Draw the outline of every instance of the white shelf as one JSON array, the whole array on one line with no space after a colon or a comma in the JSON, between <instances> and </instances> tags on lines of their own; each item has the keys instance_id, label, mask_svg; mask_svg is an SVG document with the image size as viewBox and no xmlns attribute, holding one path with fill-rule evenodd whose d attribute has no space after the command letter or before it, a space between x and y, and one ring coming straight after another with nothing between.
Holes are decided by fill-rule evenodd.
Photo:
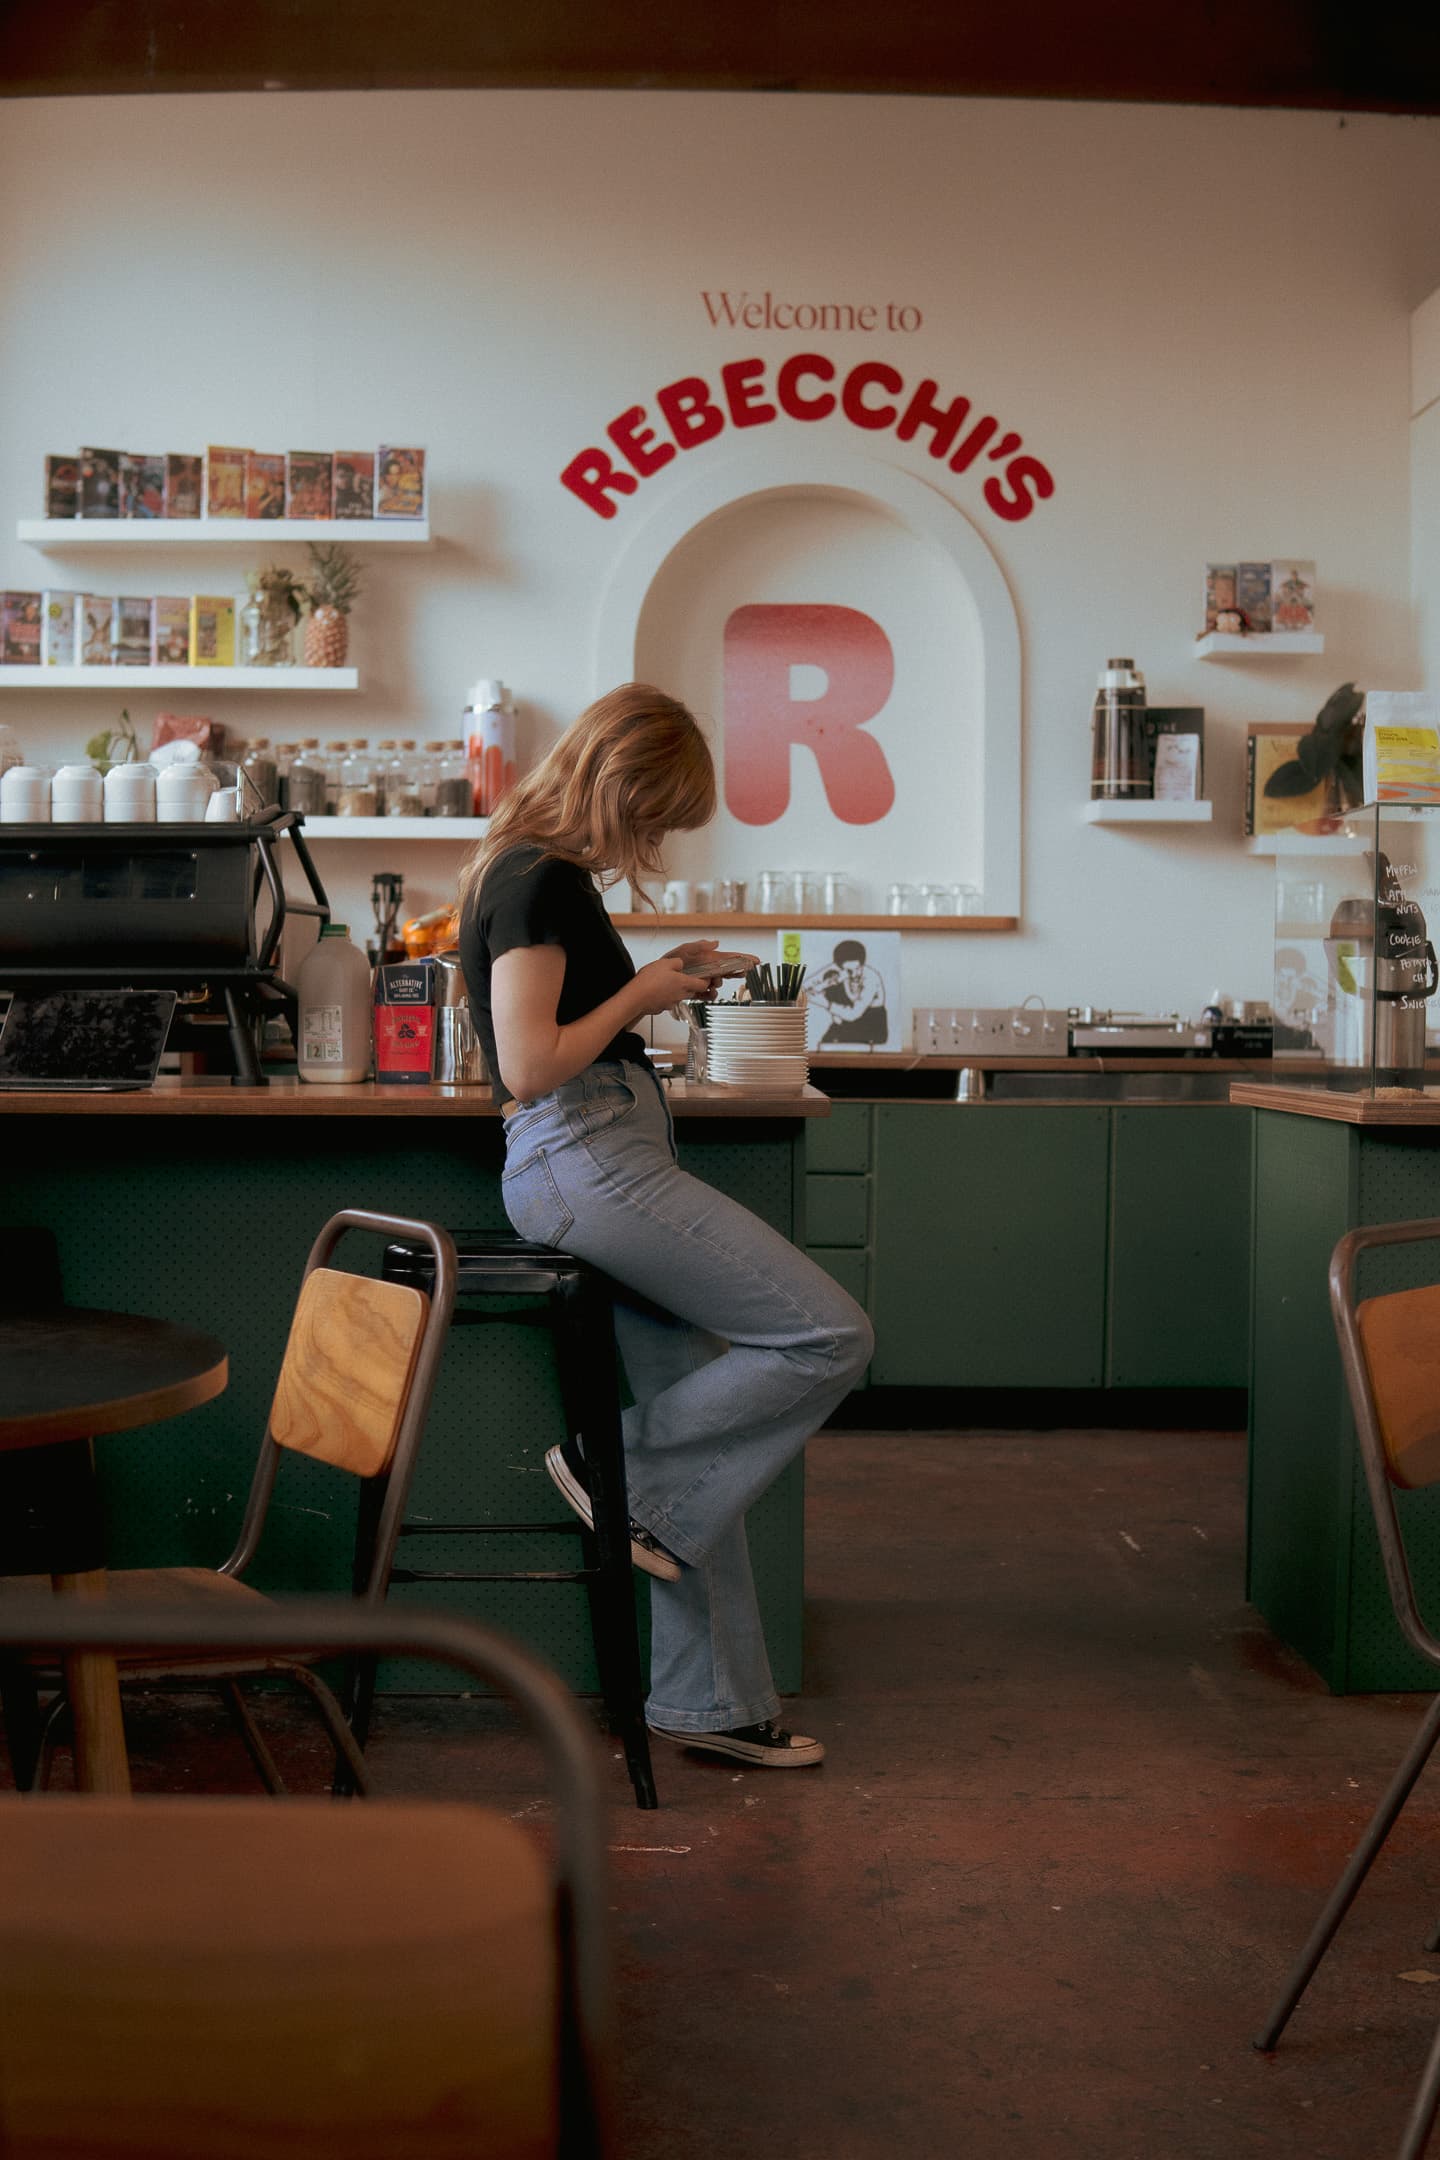
<instances>
[{"instance_id":1,"label":"white shelf","mask_svg":"<svg viewBox=\"0 0 1440 2160\"><path fill-rule=\"evenodd\" d=\"M429 520L293 519L75 519L19 520L16 538L41 549L74 550L120 546L215 546L277 544L335 540L347 543L428 545L431 537Z\"/></svg>"},{"instance_id":2,"label":"white shelf","mask_svg":"<svg viewBox=\"0 0 1440 2160\"><path fill-rule=\"evenodd\" d=\"M488 818L393 817L350 817L305 815L303 830L306 838L418 840L467 844L483 836L489 829Z\"/></svg>"},{"instance_id":3,"label":"white shelf","mask_svg":"<svg viewBox=\"0 0 1440 2160\"><path fill-rule=\"evenodd\" d=\"M1297 831L1283 831L1247 837L1244 842L1246 852L1252 855L1266 857L1289 856L1359 856L1365 852L1366 838L1363 834L1336 833L1326 834L1309 834Z\"/></svg>"},{"instance_id":4,"label":"white shelf","mask_svg":"<svg viewBox=\"0 0 1440 2160\"><path fill-rule=\"evenodd\" d=\"M182 666L178 665L116 666L42 666L0 665L0 689L107 690L147 687L181 689L207 693L219 690L271 692L335 692L359 690L358 670L347 668Z\"/></svg>"},{"instance_id":5,"label":"white shelf","mask_svg":"<svg viewBox=\"0 0 1440 2160\"><path fill-rule=\"evenodd\" d=\"M1196 640L1195 657L1201 660L1215 660L1233 658L1277 658L1321 654L1324 650L1324 635L1316 632L1274 632L1249 635L1211 632Z\"/></svg>"},{"instance_id":6,"label":"white shelf","mask_svg":"<svg viewBox=\"0 0 1440 2160\"><path fill-rule=\"evenodd\" d=\"M1180 823L1196 824L1212 822L1214 805L1208 800L1191 801L1143 799L1125 800L1092 800L1083 805L1083 820L1088 823L1122 823L1145 824Z\"/></svg>"}]
</instances>

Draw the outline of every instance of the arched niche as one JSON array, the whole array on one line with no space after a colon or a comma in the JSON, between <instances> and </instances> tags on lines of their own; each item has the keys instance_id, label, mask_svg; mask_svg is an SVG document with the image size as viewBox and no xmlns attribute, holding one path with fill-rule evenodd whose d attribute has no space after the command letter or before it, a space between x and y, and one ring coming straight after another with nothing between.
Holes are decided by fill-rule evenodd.
<instances>
[{"instance_id":1,"label":"arched niche","mask_svg":"<svg viewBox=\"0 0 1440 2160\"><path fill-rule=\"evenodd\" d=\"M722 633L733 607L760 602L820 602L858 609L882 624L895 652L895 682L888 701L870 725L896 776L895 807L878 823L846 824L831 812L813 757L793 751L790 807L778 822L746 827L722 811L715 827L666 851L672 875L752 877L761 867L846 871L866 888L868 906L878 912L887 882L940 880L975 884L987 914L1020 915L1021 673L1018 619L1003 574L984 539L959 509L927 482L864 456L825 453L798 443L751 450L717 463L670 496L624 543L602 596L595 652L595 690L632 678L656 680L710 718L723 762Z\"/></svg>"}]
</instances>

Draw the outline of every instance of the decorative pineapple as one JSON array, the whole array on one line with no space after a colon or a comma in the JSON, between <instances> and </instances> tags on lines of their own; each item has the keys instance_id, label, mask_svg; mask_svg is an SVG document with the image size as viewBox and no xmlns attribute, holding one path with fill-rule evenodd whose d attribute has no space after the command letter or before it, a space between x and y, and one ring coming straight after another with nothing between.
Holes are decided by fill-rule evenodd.
<instances>
[{"instance_id":1,"label":"decorative pineapple","mask_svg":"<svg viewBox=\"0 0 1440 2160\"><path fill-rule=\"evenodd\" d=\"M348 647L348 615L361 586L361 571L354 555L341 544L309 544L312 569L306 593L311 610L305 633L305 663L307 667L337 667L345 663Z\"/></svg>"}]
</instances>

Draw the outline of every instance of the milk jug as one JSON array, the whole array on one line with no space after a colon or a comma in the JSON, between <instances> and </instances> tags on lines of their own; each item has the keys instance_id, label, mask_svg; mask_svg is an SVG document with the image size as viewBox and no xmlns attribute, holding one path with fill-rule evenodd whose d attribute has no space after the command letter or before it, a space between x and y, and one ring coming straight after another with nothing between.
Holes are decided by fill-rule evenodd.
<instances>
[{"instance_id":1,"label":"milk jug","mask_svg":"<svg viewBox=\"0 0 1440 2160\"><path fill-rule=\"evenodd\" d=\"M351 1083L370 1079L372 1062L371 974L365 955L351 942L347 925L328 922L298 971L297 988L299 1015L298 1070L301 1081L324 1083Z\"/></svg>"}]
</instances>

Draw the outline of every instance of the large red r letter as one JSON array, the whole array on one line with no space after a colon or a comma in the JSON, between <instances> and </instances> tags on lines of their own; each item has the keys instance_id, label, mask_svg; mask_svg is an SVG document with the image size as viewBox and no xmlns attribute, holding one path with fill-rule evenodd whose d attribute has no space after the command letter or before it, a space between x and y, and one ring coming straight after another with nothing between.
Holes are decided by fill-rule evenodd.
<instances>
[{"instance_id":1,"label":"large red r letter","mask_svg":"<svg viewBox=\"0 0 1440 2160\"><path fill-rule=\"evenodd\" d=\"M765 825L781 817L790 802L790 746L801 743L814 752L830 808L844 823L865 824L884 818L895 800L894 780L880 744L860 730L885 706L894 681L893 649L882 627L870 617L849 607L817 604L751 604L732 612L724 630L725 793L728 810L742 824ZM791 689L791 669L801 664L817 668L827 677L823 695L810 700L795 699Z\"/></svg>"}]
</instances>

